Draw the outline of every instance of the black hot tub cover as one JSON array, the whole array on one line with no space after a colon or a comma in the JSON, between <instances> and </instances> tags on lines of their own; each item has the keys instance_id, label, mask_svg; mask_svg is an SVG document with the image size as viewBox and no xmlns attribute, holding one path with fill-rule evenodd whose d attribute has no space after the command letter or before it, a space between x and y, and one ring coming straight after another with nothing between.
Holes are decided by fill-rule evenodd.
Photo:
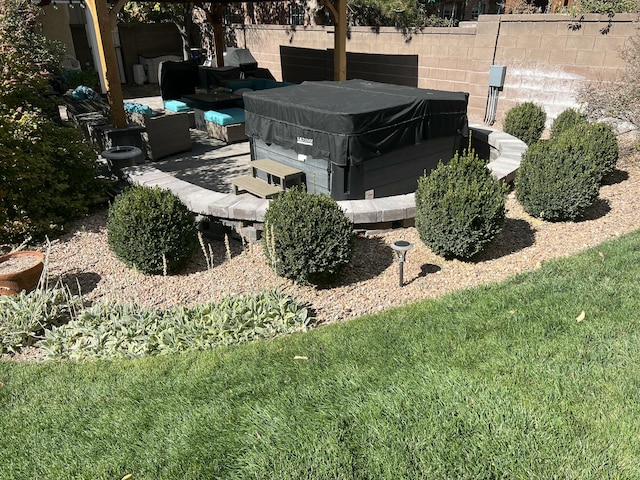
<instances>
[{"instance_id":1,"label":"black hot tub cover","mask_svg":"<svg viewBox=\"0 0 640 480\"><path fill-rule=\"evenodd\" d=\"M280 88L244 93L247 135L261 140L268 144L272 143L305 155L328 160L338 165L357 164L384 153L406 146L415 145L429 139L462 135L467 135L467 114L468 94L463 92L450 92L379 83L361 80L309 82Z\"/></svg>"}]
</instances>

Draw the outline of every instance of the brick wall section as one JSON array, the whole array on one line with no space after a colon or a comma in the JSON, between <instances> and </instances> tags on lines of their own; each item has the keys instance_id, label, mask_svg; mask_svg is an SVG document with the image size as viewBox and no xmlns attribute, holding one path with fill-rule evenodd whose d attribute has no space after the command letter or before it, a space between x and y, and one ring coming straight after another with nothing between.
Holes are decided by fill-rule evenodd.
<instances>
[{"instance_id":1,"label":"brick wall section","mask_svg":"<svg viewBox=\"0 0 640 480\"><path fill-rule=\"evenodd\" d=\"M488 74L490 65L505 65L507 69L504 89L499 93L497 116L499 122L508 110L519 103L532 101L544 107L550 121L566 108L580 106L579 90L588 80L614 80L625 67L619 53L628 38L639 32L631 14L620 14L611 19L601 15L586 15L579 21L566 15L554 14L532 15L481 15L477 22L463 22L457 28L426 28L407 37L392 28L382 28L377 34L364 26L351 28L346 52L404 55L416 55L418 59L417 87L466 92L470 93L469 108L469 119L479 122L484 120L488 91ZM247 25L237 30L238 46L249 48L261 67L267 68L281 81L280 45L325 50L333 50L333 28L320 26L292 28L272 25Z\"/></svg>"}]
</instances>

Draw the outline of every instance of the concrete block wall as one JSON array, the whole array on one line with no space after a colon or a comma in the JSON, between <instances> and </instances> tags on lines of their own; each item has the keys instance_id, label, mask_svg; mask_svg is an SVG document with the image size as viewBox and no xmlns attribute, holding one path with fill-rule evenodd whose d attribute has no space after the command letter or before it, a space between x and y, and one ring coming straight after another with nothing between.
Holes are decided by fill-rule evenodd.
<instances>
[{"instance_id":1,"label":"concrete block wall","mask_svg":"<svg viewBox=\"0 0 640 480\"><path fill-rule=\"evenodd\" d=\"M489 89L488 85L489 67L493 65L505 65L507 69L505 85L498 97L497 121L500 121L508 110L519 103L530 101L543 105L550 121L566 108L580 106L579 88L590 80L614 80L625 68L619 52L629 37L639 33L632 14L618 14L611 19L603 15L584 15L581 19L559 14L538 14L534 15L481 15L477 22L461 22L459 27L443 28L425 28L407 37L393 28L381 28L377 33L366 27L352 27L347 42L347 52L402 55L416 55L418 59L417 87L469 92L469 118L477 122L484 120ZM334 46L333 27L312 26L295 28L273 25L246 25L237 27L238 46L249 48L261 66L269 69L281 81L280 45L321 50L332 50Z\"/></svg>"}]
</instances>

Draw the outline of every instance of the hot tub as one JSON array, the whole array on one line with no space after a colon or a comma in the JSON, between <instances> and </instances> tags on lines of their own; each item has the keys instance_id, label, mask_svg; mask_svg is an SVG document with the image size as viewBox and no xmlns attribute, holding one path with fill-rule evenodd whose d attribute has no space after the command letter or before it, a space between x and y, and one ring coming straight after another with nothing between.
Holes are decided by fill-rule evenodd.
<instances>
[{"instance_id":1,"label":"hot tub","mask_svg":"<svg viewBox=\"0 0 640 480\"><path fill-rule=\"evenodd\" d=\"M460 146L463 137L468 135L467 112L468 94L463 92L450 92L379 83L360 80L350 80L341 82L310 82L274 89L244 93L245 131L251 142L252 159L269 158L304 171L307 191L330 194L336 200L373 198L414 192L417 186L417 179L425 172L435 168L440 160L446 163Z\"/></svg>"}]
</instances>

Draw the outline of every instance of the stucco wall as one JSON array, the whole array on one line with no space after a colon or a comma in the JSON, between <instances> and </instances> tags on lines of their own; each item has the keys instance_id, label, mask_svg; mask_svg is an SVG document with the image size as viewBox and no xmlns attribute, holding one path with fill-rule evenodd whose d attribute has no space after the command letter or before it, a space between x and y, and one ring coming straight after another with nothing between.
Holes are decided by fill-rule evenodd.
<instances>
[{"instance_id":1,"label":"stucco wall","mask_svg":"<svg viewBox=\"0 0 640 480\"><path fill-rule=\"evenodd\" d=\"M550 121L566 108L580 106L579 91L582 85L591 80L613 80L625 68L619 52L629 37L637 34L637 26L632 15L617 15L612 19L599 15L586 15L579 21L566 15L550 14L546 15L481 15L477 22L462 22L458 28L426 28L408 38L392 28L383 28L377 33L366 27L351 28L346 52L404 55L414 55L418 57L417 87L469 92L469 116L473 121L484 120L488 93L489 67L493 64L507 66L505 85L499 94L497 116L498 122L510 108L523 101L532 101L544 106ZM235 28L238 46L249 48L261 67L269 68L278 79L282 79L280 46L328 50L333 50L333 28L320 26L291 28L271 25L248 25Z\"/></svg>"},{"instance_id":2,"label":"stucco wall","mask_svg":"<svg viewBox=\"0 0 640 480\"><path fill-rule=\"evenodd\" d=\"M43 15L40 22L42 32L47 38L57 40L61 42L65 45L67 54L73 57L76 57L72 35L69 26L70 18L68 9L65 4L64 8L56 8L52 5L43 8Z\"/></svg>"}]
</instances>

